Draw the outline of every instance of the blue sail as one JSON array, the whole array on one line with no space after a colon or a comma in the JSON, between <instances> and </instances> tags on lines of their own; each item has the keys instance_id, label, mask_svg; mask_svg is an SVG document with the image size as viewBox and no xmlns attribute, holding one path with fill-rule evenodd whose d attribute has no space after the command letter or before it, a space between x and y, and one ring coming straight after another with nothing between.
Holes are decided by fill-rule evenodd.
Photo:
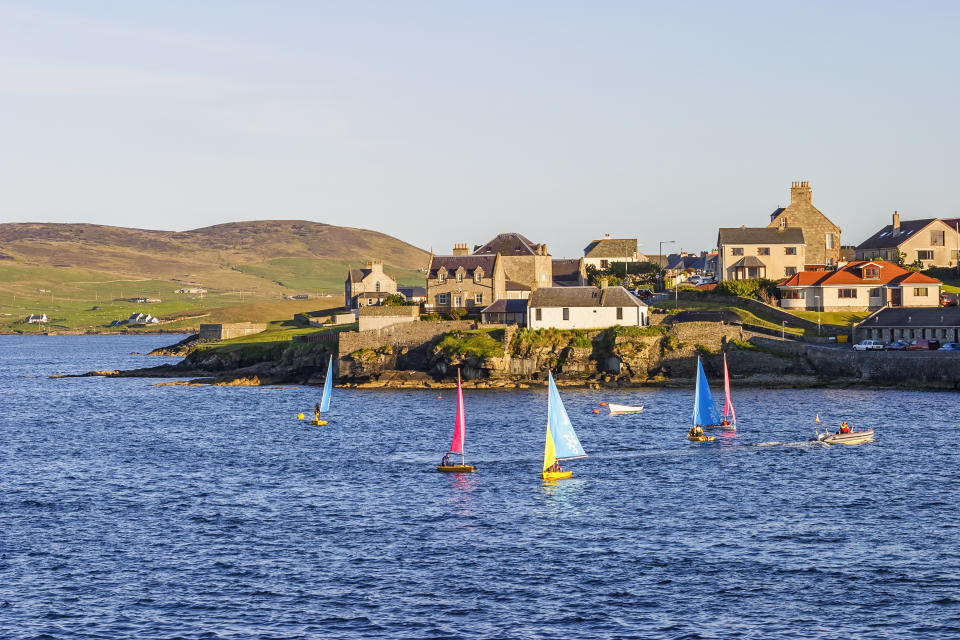
<instances>
[{"instance_id":1,"label":"blue sail","mask_svg":"<svg viewBox=\"0 0 960 640\"><path fill-rule=\"evenodd\" d=\"M558 392L551 373L549 373L548 422L555 448L557 459L566 459L586 457L586 454L581 445L573 428Z\"/></svg>"},{"instance_id":2,"label":"blue sail","mask_svg":"<svg viewBox=\"0 0 960 640\"><path fill-rule=\"evenodd\" d=\"M332 357L331 355L329 362L328 371L325 379L321 402L320 403L320 412L328 412L332 391L333 368Z\"/></svg>"},{"instance_id":3,"label":"blue sail","mask_svg":"<svg viewBox=\"0 0 960 640\"><path fill-rule=\"evenodd\" d=\"M698 356L697 375L694 407L691 422L694 425L706 426L707 425L720 425L721 419L712 396L706 376L699 357Z\"/></svg>"}]
</instances>

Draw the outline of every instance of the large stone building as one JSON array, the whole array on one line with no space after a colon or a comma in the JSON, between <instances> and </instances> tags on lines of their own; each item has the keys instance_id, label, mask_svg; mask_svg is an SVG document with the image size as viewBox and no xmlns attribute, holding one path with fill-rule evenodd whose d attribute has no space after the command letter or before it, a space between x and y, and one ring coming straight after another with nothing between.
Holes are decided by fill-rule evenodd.
<instances>
[{"instance_id":1,"label":"large stone building","mask_svg":"<svg viewBox=\"0 0 960 640\"><path fill-rule=\"evenodd\" d=\"M776 280L791 276L804 270L805 260L805 252L804 233L801 229L785 227L771 228L760 228L740 227L738 228L720 228L718 235L718 260L716 277L718 281L763 278Z\"/></svg>"},{"instance_id":2,"label":"large stone building","mask_svg":"<svg viewBox=\"0 0 960 640\"><path fill-rule=\"evenodd\" d=\"M367 262L364 269L348 269L348 274L345 283L345 309L356 309L364 306L380 304L386 296L397 293L397 282L383 271L382 260L372 260Z\"/></svg>"},{"instance_id":3,"label":"large stone building","mask_svg":"<svg viewBox=\"0 0 960 640\"><path fill-rule=\"evenodd\" d=\"M958 253L960 249L960 234L957 230L957 225L935 218L901 221L899 213L895 211L892 217L892 222L882 228L865 241L856 247L856 259L861 260L879 258L897 262L898 252L904 254L903 260L905 264L912 264L919 261L924 268L956 266Z\"/></svg>"},{"instance_id":4,"label":"large stone building","mask_svg":"<svg viewBox=\"0 0 960 640\"><path fill-rule=\"evenodd\" d=\"M436 310L440 311L455 308L464 308L478 312L496 300L506 297L507 283L503 267L503 259L498 255L454 255L452 256L432 256L428 269L426 283L427 297L426 304ZM457 245L454 251L465 250L465 245Z\"/></svg>"},{"instance_id":5,"label":"large stone building","mask_svg":"<svg viewBox=\"0 0 960 640\"><path fill-rule=\"evenodd\" d=\"M791 201L788 206L776 209L770 216L769 228L802 228L806 250L806 268L811 269L836 266L841 257L840 248L841 228L833 223L812 204L812 190L808 181L794 181L791 187Z\"/></svg>"}]
</instances>

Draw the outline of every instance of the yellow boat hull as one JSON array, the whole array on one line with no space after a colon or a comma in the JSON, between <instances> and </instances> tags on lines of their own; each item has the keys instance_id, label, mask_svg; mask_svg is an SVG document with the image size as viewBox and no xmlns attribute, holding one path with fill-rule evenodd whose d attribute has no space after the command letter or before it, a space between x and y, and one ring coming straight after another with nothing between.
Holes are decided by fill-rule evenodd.
<instances>
[{"instance_id":1,"label":"yellow boat hull","mask_svg":"<svg viewBox=\"0 0 960 640\"><path fill-rule=\"evenodd\" d=\"M316 426L323 426L328 424L328 422L323 420L314 419L310 421L310 424Z\"/></svg>"},{"instance_id":2,"label":"yellow boat hull","mask_svg":"<svg viewBox=\"0 0 960 640\"><path fill-rule=\"evenodd\" d=\"M572 476L572 471L568 471L552 472L546 471L541 473L541 475L543 480L557 480L571 478Z\"/></svg>"},{"instance_id":3,"label":"yellow boat hull","mask_svg":"<svg viewBox=\"0 0 960 640\"><path fill-rule=\"evenodd\" d=\"M714 436L705 436L707 435L696 436L688 435L687 438L692 441L697 442L707 442L716 440Z\"/></svg>"},{"instance_id":4,"label":"yellow boat hull","mask_svg":"<svg viewBox=\"0 0 960 640\"><path fill-rule=\"evenodd\" d=\"M453 473L468 473L475 472L475 467L471 465L437 465L436 470L440 472Z\"/></svg>"}]
</instances>

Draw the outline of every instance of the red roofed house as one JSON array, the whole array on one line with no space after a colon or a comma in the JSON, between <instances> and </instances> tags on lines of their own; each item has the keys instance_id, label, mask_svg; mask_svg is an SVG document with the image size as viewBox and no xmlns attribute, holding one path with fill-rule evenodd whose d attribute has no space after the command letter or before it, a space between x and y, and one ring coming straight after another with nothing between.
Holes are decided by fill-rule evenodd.
<instances>
[{"instance_id":1,"label":"red roofed house","mask_svg":"<svg viewBox=\"0 0 960 640\"><path fill-rule=\"evenodd\" d=\"M781 295L781 306L786 309L833 311L864 311L880 309L886 306L897 307L934 307L939 306L941 281L882 260L852 262L834 271L801 271L778 285Z\"/></svg>"}]
</instances>

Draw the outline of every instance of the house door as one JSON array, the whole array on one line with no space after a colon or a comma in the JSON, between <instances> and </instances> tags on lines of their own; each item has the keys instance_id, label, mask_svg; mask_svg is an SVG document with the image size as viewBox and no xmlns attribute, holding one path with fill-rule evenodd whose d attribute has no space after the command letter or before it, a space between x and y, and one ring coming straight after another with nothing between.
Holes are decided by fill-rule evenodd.
<instances>
[{"instance_id":1,"label":"house door","mask_svg":"<svg viewBox=\"0 0 960 640\"><path fill-rule=\"evenodd\" d=\"M902 291L901 287L891 288L891 306L896 307L902 306Z\"/></svg>"}]
</instances>

